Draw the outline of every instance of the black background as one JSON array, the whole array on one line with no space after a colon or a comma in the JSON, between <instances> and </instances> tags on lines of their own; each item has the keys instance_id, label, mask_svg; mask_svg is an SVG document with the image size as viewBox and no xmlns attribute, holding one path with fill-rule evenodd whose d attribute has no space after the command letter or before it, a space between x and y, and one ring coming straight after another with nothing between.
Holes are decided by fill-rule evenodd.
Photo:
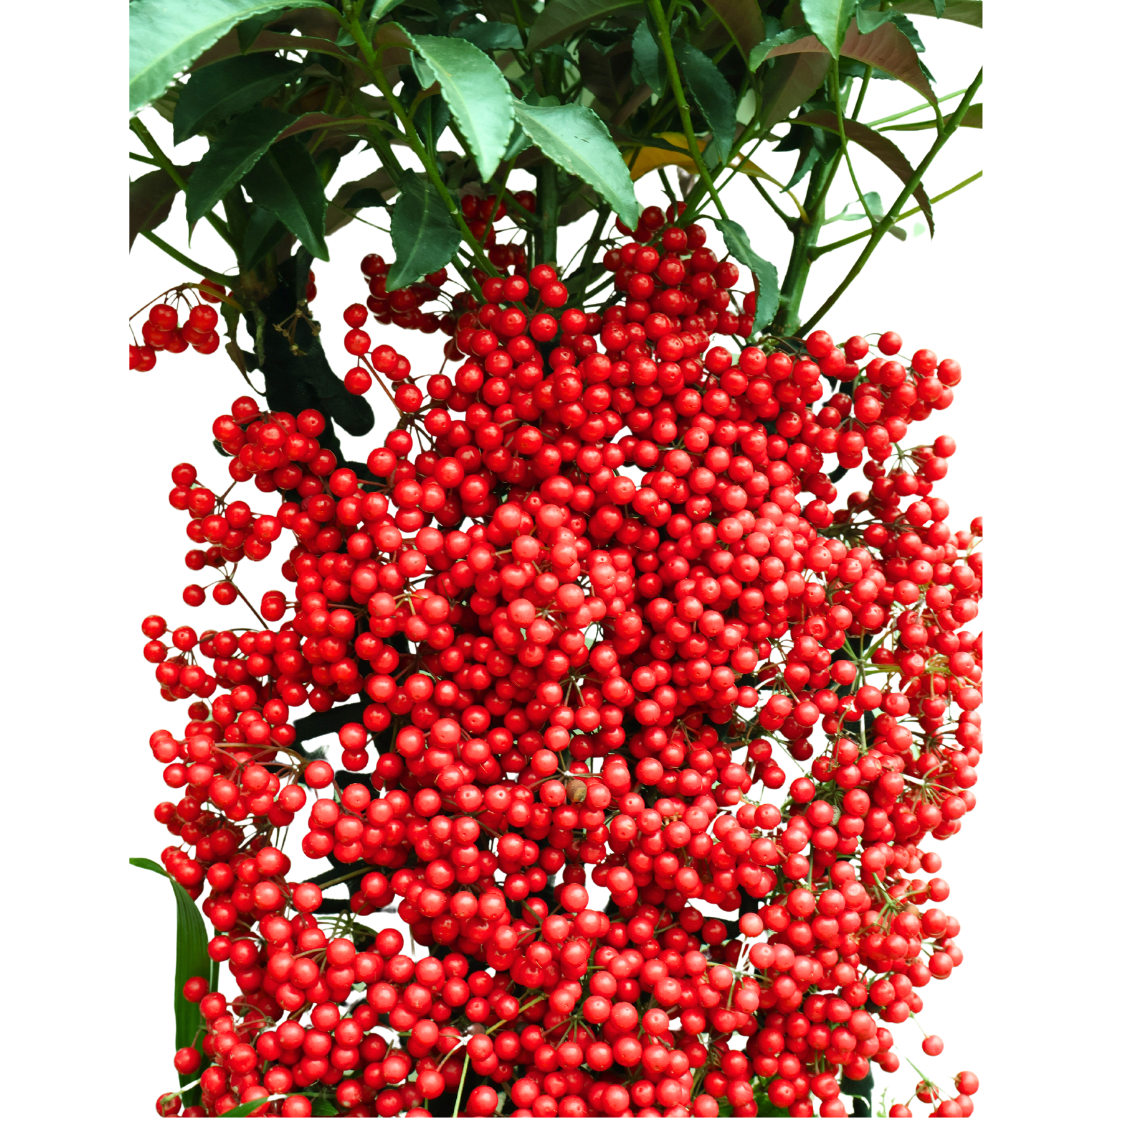
<instances>
[{"instance_id":1,"label":"black background","mask_svg":"<svg viewBox=\"0 0 1138 1138\"><path fill-rule=\"evenodd\" d=\"M205 358L188 352L178 358L163 354L150 374L128 373L114 424L133 444L117 507L145 537L131 548L131 585L122 587L121 561L112 565L124 633L113 654L113 671L126 681L114 698L131 727L122 743L127 759L124 856L156 856L169 837L149 816L156 800L171 797L145 744L155 726L181 733L185 705L159 701L150 667L141 659L138 621L150 611L162 612L172 624L242 626L241 608L186 610L179 597L181 586L208 575L193 575L182 565L184 514L175 514L165 502L173 463L191 460L206 483L221 491L227 483L223 461L209 446L209 422L247 388L222 351ZM923 344L963 362L965 375L953 408L911 428L906 443L926 442L943 430L955 435L961 447L939 492L954 504L949 523L958 529L983 510L996 445L996 383L983 266L993 237L986 183L979 183L937 206L937 240L884 241L865 271L822 323L840 341L856 332L901 331L907 354ZM1007 866L996 818L1008 809L1008 786L988 764L976 789L981 805L965 819L964 831L940 849L954 892L945 907L964 924L959 940L968 958L947 987L935 981L925 989L924 1027L947 1038L947 1051L940 1059L922 1059L919 1034L912 1023L897 1029L898 1047L941 1081L961 1067L995 1075L997 1034L989 1025L1006 950L996 914L996 866ZM141 1110L176 1082L170 1065L173 904L165 882L127 866L123 894L131 920L131 952L117 958L119 980L130 992L134 1013L133 1084ZM334 369L347 369L339 312L366 293L356 265L372 248L391 258L385 235L353 224L331 240L332 264L314 266L321 293L313 306ZM941 92L966 85L979 65L981 33L959 25L920 20ZM723 197L730 213L749 228L754 249L783 267L790 237L741 177ZM131 311L190 275L140 238L129 260L126 302ZM924 183L931 194L946 188L983 165L983 133L965 130L950 141ZM415 373L438 369L443 338L368 325L373 336L410 355ZM822 259L812 276L802 315L812 312L855 258L857 245ZM864 119L914 104L914 93L898 83L873 83ZM890 201L899 183L873 159L855 150L860 183ZM281 585L274 558L261 566L242 563L239 581L251 597ZM193 239L192 255L219 270L230 264L229 252L203 223ZM362 459L395 421L385 398L371 391L379 422L376 438L344 440L346 455ZM933 136L925 132L892 135L915 161ZM795 156L765 152L758 162L780 177L789 174ZM185 230L180 201L161 233L184 248ZM364 174L375 160L372 155L345 159L336 181ZM587 236L588 218L562 234L562 260ZM906 1095L914 1077L903 1068L891 1081L875 1070L878 1082ZM831 214L855 194L842 174L830 197ZM248 485L239 491L258 509L273 509L274 502ZM643 201L661 200L652 174L637 186ZM195 139L174 152L180 162L197 157L204 143ZM167 147L169 127L152 111L144 117ZM978 1098L978 1116L997 1104ZM526 187L526 175L515 174L513 188ZM835 225L824 241L850 230Z\"/></svg>"}]
</instances>

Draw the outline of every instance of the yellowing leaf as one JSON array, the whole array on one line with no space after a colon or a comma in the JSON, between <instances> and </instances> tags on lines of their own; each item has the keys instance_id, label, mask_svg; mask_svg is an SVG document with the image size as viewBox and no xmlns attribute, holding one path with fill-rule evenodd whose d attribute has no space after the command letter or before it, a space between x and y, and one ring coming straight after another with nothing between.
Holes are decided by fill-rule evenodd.
<instances>
[{"instance_id":1,"label":"yellowing leaf","mask_svg":"<svg viewBox=\"0 0 1138 1138\"><path fill-rule=\"evenodd\" d=\"M661 170L666 166L675 166L691 174L695 173L695 160L687 146L687 140L684 135L670 132L665 134L653 134L652 138L658 138L684 151L682 155L673 150L666 150L661 147L647 146L638 149L634 147L623 151L625 161L630 167L629 172L634 182L655 170ZM731 166L742 166L740 173L779 185L783 184L742 155L736 155ZM699 143L700 155L706 149L711 138L695 139Z\"/></svg>"}]
</instances>

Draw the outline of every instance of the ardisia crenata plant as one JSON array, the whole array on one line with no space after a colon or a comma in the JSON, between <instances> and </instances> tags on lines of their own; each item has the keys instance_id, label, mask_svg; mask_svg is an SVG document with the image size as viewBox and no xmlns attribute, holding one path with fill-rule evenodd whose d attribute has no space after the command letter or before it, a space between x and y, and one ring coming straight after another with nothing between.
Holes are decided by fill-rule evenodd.
<instances>
[{"instance_id":1,"label":"ardisia crenata plant","mask_svg":"<svg viewBox=\"0 0 1138 1138\"><path fill-rule=\"evenodd\" d=\"M144 651L167 703L188 702L183 722L149 737L166 786L179 794L153 811L172 837L159 859L178 900L175 1091L158 1097L162 1116L864 1116L872 1112L873 1070L898 1071L892 1028L924 1009L923 990L963 962L937 851L973 808L981 745L980 519L954 530L937 489L956 447L951 437L909 431L952 403L962 367L889 331L837 340L817 326L887 234L912 212L934 221L923 177L958 127L979 125L978 85L937 99L911 15L981 24L974 0L525 1L134 0L131 6L131 114L150 106L172 124L174 144L204 136L204 156L179 165L137 116L130 121L151 171L131 183L131 228L198 276L152 301L130 347L130 367L147 372L167 353L220 348L260 398L242 392L213 422L214 461L173 466L170 505L188 515L188 606L243 604L257 627L178 626L147 616ZM346 365L334 370L320 338L313 261L328 259L327 236L368 212L384 214L394 256L362 255L360 299L344 311ZM760 256L721 195L739 177L793 234L782 271ZM891 123L933 138L917 161L860 116L870 84L901 81L923 101ZM205 221L233 252L234 272L203 266L155 233L181 193L191 227ZM921 1073L913 1098L937 1117L968 1117L979 1080L967 1070L940 1084ZM828 194L840 169L851 177L869 228L822 246ZM860 241L860 252L830 297L806 319L799 310L816 259ZM887 165L902 186L890 206L859 189L851 143ZM436 373L371 335L368 319L425 334ZM375 156L375 172L326 195L341 157L358 148ZM368 435L377 393L394 424L352 459L338 434ZM799 153L785 186L762 171L763 147ZM273 559L284 586L253 589L245 563ZM650 174L670 204L641 206L633 183ZM583 218L587 240L569 257L558 236ZM836 481L857 469L869 480L839 505Z\"/></svg>"}]
</instances>

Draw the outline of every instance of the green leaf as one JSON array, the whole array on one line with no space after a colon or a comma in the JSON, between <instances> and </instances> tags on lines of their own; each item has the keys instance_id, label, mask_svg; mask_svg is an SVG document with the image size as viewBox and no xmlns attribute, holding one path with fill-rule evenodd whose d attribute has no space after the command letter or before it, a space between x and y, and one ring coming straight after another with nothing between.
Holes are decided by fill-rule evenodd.
<instances>
[{"instance_id":1,"label":"green leaf","mask_svg":"<svg viewBox=\"0 0 1138 1138\"><path fill-rule=\"evenodd\" d=\"M436 80L484 180L492 178L505 151L513 128L513 118L509 86L502 72L490 57L465 39L434 36L409 36L411 42Z\"/></svg>"},{"instance_id":2,"label":"green leaf","mask_svg":"<svg viewBox=\"0 0 1138 1138\"><path fill-rule=\"evenodd\" d=\"M277 21L281 17L278 11L249 18L236 25L238 44L241 54L246 54L255 41L261 30Z\"/></svg>"},{"instance_id":3,"label":"green leaf","mask_svg":"<svg viewBox=\"0 0 1138 1138\"><path fill-rule=\"evenodd\" d=\"M219 1116L222 1118L241 1118L249 1116L254 1111L263 1106L274 1099L278 1099L284 1096L269 1096L265 1098L257 1099L237 1105Z\"/></svg>"},{"instance_id":4,"label":"green leaf","mask_svg":"<svg viewBox=\"0 0 1138 1138\"><path fill-rule=\"evenodd\" d=\"M837 150L837 140L822 131L811 128L795 126L791 123L790 129L775 149L776 152L798 152L795 169L785 188L790 189L814 169L817 162L828 160Z\"/></svg>"},{"instance_id":5,"label":"green leaf","mask_svg":"<svg viewBox=\"0 0 1138 1138\"><path fill-rule=\"evenodd\" d=\"M885 203L881 200L881 190L866 190L863 196L869 209L868 218L861 210L861 206L857 198L843 205L840 212L826 218L825 225L832 225L838 222L879 222L885 215ZM900 241L903 246L910 237L904 225L890 225L886 231L893 240Z\"/></svg>"},{"instance_id":6,"label":"green leaf","mask_svg":"<svg viewBox=\"0 0 1138 1138\"><path fill-rule=\"evenodd\" d=\"M902 12L914 15L933 16L963 23L978 28L983 27L983 0L896 0L891 5L894 11Z\"/></svg>"},{"instance_id":7,"label":"green leaf","mask_svg":"<svg viewBox=\"0 0 1138 1138\"><path fill-rule=\"evenodd\" d=\"M272 212L253 206L246 225L241 256L241 265L243 269L248 269L259 263L286 234L286 229Z\"/></svg>"},{"instance_id":8,"label":"green leaf","mask_svg":"<svg viewBox=\"0 0 1138 1138\"><path fill-rule=\"evenodd\" d=\"M420 137L428 141L432 149L436 148L439 138L451 121L452 117L450 107L441 95L434 95L421 102L412 120Z\"/></svg>"},{"instance_id":9,"label":"green leaf","mask_svg":"<svg viewBox=\"0 0 1138 1138\"><path fill-rule=\"evenodd\" d=\"M365 134L365 127L374 126L374 120L362 115L342 117L317 111L303 114L284 130L279 137L284 138L305 133L317 129L323 129L325 143L330 142L333 138L345 136L361 136Z\"/></svg>"},{"instance_id":10,"label":"green leaf","mask_svg":"<svg viewBox=\"0 0 1138 1138\"><path fill-rule=\"evenodd\" d=\"M667 81L663 56L658 46L654 35L646 20L642 20L637 26L632 37L632 45L634 61L642 79L656 96L663 96Z\"/></svg>"},{"instance_id":11,"label":"green leaf","mask_svg":"<svg viewBox=\"0 0 1138 1138\"><path fill-rule=\"evenodd\" d=\"M960 123L960 127L982 128L982 103L970 104ZM903 123L881 127L881 131L910 131L930 129L937 129L938 123L934 120L925 120L919 122Z\"/></svg>"},{"instance_id":12,"label":"green leaf","mask_svg":"<svg viewBox=\"0 0 1138 1138\"><path fill-rule=\"evenodd\" d=\"M824 80L830 67L829 55L818 45L818 52L790 56L776 59L773 66L764 78L762 118L759 133L764 134L814 95ZM810 40L816 44L816 40L811 35Z\"/></svg>"},{"instance_id":13,"label":"green leaf","mask_svg":"<svg viewBox=\"0 0 1138 1138\"><path fill-rule=\"evenodd\" d=\"M734 94L716 65L705 55L689 43L678 38L673 40L673 50L686 84L698 108L711 130L718 157L708 156L714 164L726 164L735 135L735 103Z\"/></svg>"},{"instance_id":14,"label":"green leaf","mask_svg":"<svg viewBox=\"0 0 1138 1138\"><path fill-rule=\"evenodd\" d=\"M516 25L500 22L471 22L465 24L452 34L470 42L483 51L488 52L502 50L521 50L523 46L520 33Z\"/></svg>"},{"instance_id":15,"label":"green leaf","mask_svg":"<svg viewBox=\"0 0 1138 1138\"><path fill-rule=\"evenodd\" d=\"M408 172L403 177L400 194L392 210L391 237L396 259L388 275L387 284L389 291L404 287L447 264L461 243L461 234L434 187L419 176Z\"/></svg>"},{"instance_id":16,"label":"green leaf","mask_svg":"<svg viewBox=\"0 0 1138 1138\"><path fill-rule=\"evenodd\" d=\"M843 119L843 127L847 140L856 143L871 153L896 174L903 184L907 184L914 174L912 167L902 151L895 144L864 124L850 119ZM833 110L815 110L796 117L792 123L814 126L838 134L838 119ZM935 232L931 204L923 185L919 183L912 193L929 224L930 236Z\"/></svg>"},{"instance_id":17,"label":"green leaf","mask_svg":"<svg viewBox=\"0 0 1138 1138\"><path fill-rule=\"evenodd\" d=\"M805 21L813 33L835 59L839 56L844 38L857 6L857 0L802 0L801 5Z\"/></svg>"},{"instance_id":18,"label":"green leaf","mask_svg":"<svg viewBox=\"0 0 1138 1138\"><path fill-rule=\"evenodd\" d=\"M152 231L167 219L174 199L181 190L165 171L159 169L130 181L129 214L130 247L140 231ZM190 165L174 167L185 181L194 167Z\"/></svg>"},{"instance_id":19,"label":"green leaf","mask_svg":"<svg viewBox=\"0 0 1138 1138\"><path fill-rule=\"evenodd\" d=\"M515 120L515 123L509 144L503 157L503 161L510 162L515 158L526 148L529 143L528 137Z\"/></svg>"},{"instance_id":20,"label":"green leaf","mask_svg":"<svg viewBox=\"0 0 1138 1138\"><path fill-rule=\"evenodd\" d=\"M395 184L387 173L380 169L362 179L343 184L330 204L325 223L326 236L336 231L353 220L352 215L358 210L373 205L383 205L395 192Z\"/></svg>"},{"instance_id":21,"label":"green leaf","mask_svg":"<svg viewBox=\"0 0 1138 1138\"><path fill-rule=\"evenodd\" d=\"M771 319L777 310L779 299L778 273L774 265L759 257L753 250L746 232L740 224L731 220L719 218L714 220L723 238L729 254L753 273L758 283L754 324L756 330L763 328Z\"/></svg>"},{"instance_id":22,"label":"green leaf","mask_svg":"<svg viewBox=\"0 0 1138 1138\"><path fill-rule=\"evenodd\" d=\"M382 18L395 8L405 1L403 0L374 0L370 12L367 17L368 24L373 28Z\"/></svg>"},{"instance_id":23,"label":"green leaf","mask_svg":"<svg viewBox=\"0 0 1138 1138\"><path fill-rule=\"evenodd\" d=\"M330 7L321 0L176 0L135 0L129 6L130 35L129 102L131 114L160 96L177 76L236 24L259 14L294 7Z\"/></svg>"},{"instance_id":24,"label":"green leaf","mask_svg":"<svg viewBox=\"0 0 1138 1138\"><path fill-rule=\"evenodd\" d=\"M766 34L762 12L757 0L707 0L708 6L730 34L745 61L753 48L765 38Z\"/></svg>"},{"instance_id":25,"label":"green leaf","mask_svg":"<svg viewBox=\"0 0 1138 1138\"><path fill-rule=\"evenodd\" d=\"M893 11L889 9L883 10L875 10L866 5L879 5L881 0L861 0L862 5L857 12L857 29L862 34L868 34L884 23L889 22L893 17Z\"/></svg>"},{"instance_id":26,"label":"green leaf","mask_svg":"<svg viewBox=\"0 0 1138 1138\"><path fill-rule=\"evenodd\" d=\"M207 978L210 974L210 961L207 950L208 939L202 915L184 887L167 874L162 866L147 858L130 858L130 864L156 873L168 879L175 894L177 914L175 972L174 983L175 1049L193 1045L202 1022L199 1005L186 999L181 992L185 984L191 977ZM195 1075L181 1075L181 1085L195 1081Z\"/></svg>"},{"instance_id":27,"label":"green leaf","mask_svg":"<svg viewBox=\"0 0 1138 1138\"><path fill-rule=\"evenodd\" d=\"M913 23L904 15L898 12L893 12L891 22L902 31L918 53L923 53L926 49Z\"/></svg>"},{"instance_id":28,"label":"green leaf","mask_svg":"<svg viewBox=\"0 0 1138 1138\"><path fill-rule=\"evenodd\" d=\"M785 1107L779 1107L772 1103L766 1094L756 1096L757 1113L754 1117L775 1118L785 1118L789 1117L789 1109Z\"/></svg>"},{"instance_id":29,"label":"green leaf","mask_svg":"<svg viewBox=\"0 0 1138 1138\"><path fill-rule=\"evenodd\" d=\"M288 62L276 56L258 54L250 56L235 56L199 70L192 75L183 89L175 108L173 122L173 143L178 144L225 118L250 108L275 91L289 78L300 71L304 65Z\"/></svg>"},{"instance_id":30,"label":"green leaf","mask_svg":"<svg viewBox=\"0 0 1138 1138\"><path fill-rule=\"evenodd\" d=\"M204 215L255 166L283 130L294 121L294 116L269 108L254 108L235 118L212 144L193 172L187 186L187 218L191 226Z\"/></svg>"},{"instance_id":31,"label":"green leaf","mask_svg":"<svg viewBox=\"0 0 1138 1138\"><path fill-rule=\"evenodd\" d=\"M569 39L574 33L587 26L595 25L614 13L637 5L638 0L549 0L531 26L527 46L529 52Z\"/></svg>"},{"instance_id":32,"label":"green leaf","mask_svg":"<svg viewBox=\"0 0 1138 1138\"><path fill-rule=\"evenodd\" d=\"M312 158L298 138L292 137L275 143L243 179L243 184L254 204L273 213L313 256L323 260L329 260L324 237L324 222L327 206L323 184Z\"/></svg>"},{"instance_id":33,"label":"green leaf","mask_svg":"<svg viewBox=\"0 0 1138 1138\"><path fill-rule=\"evenodd\" d=\"M811 35L810 30L803 26L795 26L783 30L757 44L751 51L748 60L750 68L754 70L767 59L773 48L794 42Z\"/></svg>"},{"instance_id":34,"label":"green leaf","mask_svg":"<svg viewBox=\"0 0 1138 1138\"><path fill-rule=\"evenodd\" d=\"M606 127L593 111L580 105L530 106L515 100L514 110L517 121L531 141L558 166L582 180L610 204L626 225L636 226L640 211L628 169Z\"/></svg>"},{"instance_id":35,"label":"green leaf","mask_svg":"<svg viewBox=\"0 0 1138 1138\"><path fill-rule=\"evenodd\" d=\"M588 37L582 37L577 44L577 67L580 73L584 91L591 93L594 97L591 106L603 117L608 118L623 102L623 94L627 93L627 84L625 80L625 69L628 65L626 53L618 49L602 50Z\"/></svg>"},{"instance_id":36,"label":"green leaf","mask_svg":"<svg viewBox=\"0 0 1138 1138\"><path fill-rule=\"evenodd\" d=\"M852 22L846 33L840 49L841 56L862 62L887 73L917 90L931 105L935 105L936 99L914 47L902 31L893 22L887 22L868 35L862 35ZM829 60L832 55L816 36L812 35L772 48L768 56L821 53Z\"/></svg>"}]
</instances>

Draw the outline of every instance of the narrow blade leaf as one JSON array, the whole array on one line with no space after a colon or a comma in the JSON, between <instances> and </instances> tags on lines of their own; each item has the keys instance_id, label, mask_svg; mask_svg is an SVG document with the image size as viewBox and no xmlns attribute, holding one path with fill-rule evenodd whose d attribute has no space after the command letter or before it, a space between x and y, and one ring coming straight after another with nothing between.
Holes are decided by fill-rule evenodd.
<instances>
[{"instance_id":1,"label":"narrow blade leaf","mask_svg":"<svg viewBox=\"0 0 1138 1138\"><path fill-rule=\"evenodd\" d=\"M326 236L336 231L353 220L353 214L360 209L373 205L385 204L387 200L395 195L396 187L390 176L381 169L364 178L343 184L330 204L326 219Z\"/></svg>"},{"instance_id":2,"label":"narrow blade leaf","mask_svg":"<svg viewBox=\"0 0 1138 1138\"><path fill-rule=\"evenodd\" d=\"M856 143L876 157L894 173L906 185L915 173L903 152L891 141L864 124L848 119L843 119L843 126L847 140ZM838 134L837 114L829 110L815 110L796 117L793 123L814 126ZM931 235L936 231L930 201L922 184L918 183L913 193L929 225Z\"/></svg>"},{"instance_id":3,"label":"narrow blade leaf","mask_svg":"<svg viewBox=\"0 0 1138 1138\"><path fill-rule=\"evenodd\" d=\"M634 61L643 81L647 84L655 95L661 96L664 92L667 81L661 52L646 20L642 20L635 29L632 39L632 46Z\"/></svg>"},{"instance_id":4,"label":"narrow blade leaf","mask_svg":"<svg viewBox=\"0 0 1138 1138\"><path fill-rule=\"evenodd\" d=\"M763 112L759 134L764 134L814 95L824 80L830 66L829 56L820 46L817 52L779 58L764 79L763 90Z\"/></svg>"},{"instance_id":5,"label":"narrow blade leaf","mask_svg":"<svg viewBox=\"0 0 1138 1138\"><path fill-rule=\"evenodd\" d=\"M533 143L554 163L571 174L580 178L610 204L626 225L635 226L639 220L640 209L628 170L606 127L593 111L580 105L530 106L515 100L514 109L518 123Z\"/></svg>"},{"instance_id":6,"label":"narrow blade leaf","mask_svg":"<svg viewBox=\"0 0 1138 1138\"><path fill-rule=\"evenodd\" d=\"M983 27L983 0L896 0L891 6L894 11L916 15L920 15L948 19L978 28Z\"/></svg>"},{"instance_id":7,"label":"narrow blade leaf","mask_svg":"<svg viewBox=\"0 0 1138 1138\"><path fill-rule=\"evenodd\" d=\"M191 226L203 216L256 165L282 131L294 121L295 117L273 109L259 107L247 111L233 120L212 144L193 172L187 187L187 217Z\"/></svg>"},{"instance_id":8,"label":"narrow blade leaf","mask_svg":"<svg viewBox=\"0 0 1138 1138\"><path fill-rule=\"evenodd\" d=\"M487 54L465 39L423 35L409 37L416 50L436 80L484 180L491 179L505 151L513 128L513 118L510 90L503 73Z\"/></svg>"},{"instance_id":9,"label":"narrow blade leaf","mask_svg":"<svg viewBox=\"0 0 1138 1138\"><path fill-rule=\"evenodd\" d=\"M774 35L761 41L752 48L749 57L749 65L753 71L770 56L773 48L788 44L811 35L809 29L801 26L795 26L780 31Z\"/></svg>"},{"instance_id":10,"label":"narrow blade leaf","mask_svg":"<svg viewBox=\"0 0 1138 1138\"><path fill-rule=\"evenodd\" d=\"M174 142L178 144L225 118L250 108L275 91L289 78L299 72L302 66L271 55L234 56L195 72L186 83L175 107L173 122Z\"/></svg>"},{"instance_id":11,"label":"narrow blade leaf","mask_svg":"<svg viewBox=\"0 0 1138 1138\"><path fill-rule=\"evenodd\" d=\"M243 269L251 268L262 260L269 252L286 234L285 228L274 214L255 206L250 210L250 216L245 229L241 259L241 265Z\"/></svg>"},{"instance_id":12,"label":"narrow blade leaf","mask_svg":"<svg viewBox=\"0 0 1138 1138\"><path fill-rule=\"evenodd\" d=\"M931 104L935 104L936 99L912 43L894 23L887 22L868 35L860 35L855 24L850 24L839 52L842 56L868 64L895 77L915 89ZM797 54L825 53L827 61L832 57L829 49L822 44L816 36L812 35L772 48L768 54L773 57Z\"/></svg>"},{"instance_id":13,"label":"narrow blade leaf","mask_svg":"<svg viewBox=\"0 0 1138 1138\"><path fill-rule=\"evenodd\" d=\"M171 177L163 170L155 170L130 182L129 215L130 247L140 231L151 231L167 219L174 199L181 191ZM194 167L190 165L175 167L184 180L189 177Z\"/></svg>"},{"instance_id":14,"label":"narrow blade leaf","mask_svg":"<svg viewBox=\"0 0 1138 1138\"><path fill-rule=\"evenodd\" d=\"M392 210L391 235L396 261L388 275L387 286L390 291L409 285L448 263L461 242L461 234L434 187L414 174L406 173L402 183L402 190Z\"/></svg>"},{"instance_id":15,"label":"narrow blade leaf","mask_svg":"<svg viewBox=\"0 0 1138 1138\"><path fill-rule=\"evenodd\" d=\"M431 146L435 148L442 133L452 121L452 111L441 95L434 95L422 102L415 114L413 122L421 138L429 140ZM511 121L511 132L514 127Z\"/></svg>"},{"instance_id":16,"label":"narrow blade leaf","mask_svg":"<svg viewBox=\"0 0 1138 1138\"><path fill-rule=\"evenodd\" d=\"M708 0L708 6L730 34L745 61L752 49L766 37L765 25L761 9L756 0Z\"/></svg>"},{"instance_id":17,"label":"narrow blade leaf","mask_svg":"<svg viewBox=\"0 0 1138 1138\"><path fill-rule=\"evenodd\" d=\"M472 22L464 25L454 32L454 36L467 40L483 51L521 50L523 46L520 33L516 24L499 22Z\"/></svg>"},{"instance_id":18,"label":"narrow blade leaf","mask_svg":"<svg viewBox=\"0 0 1138 1138\"><path fill-rule=\"evenodd\" d=\"M245 177L243 183L254 204L274 214L314 257L328 261L328 253L324 238L324 221L327 205L323 185L312 158L299 139L292 137L276 142Z\"/></svg>"},{"instance_id":19,"label":"narrow blade leaf","mask_svg":"<svg viewBox=\"0 0 1138 1138\"><path fill-rule=\"evenodd\" d=\"M774 265L758 256L752 248L746 232L740 224L734 221L718 218L715 222L732 257L747 267L756 277L758 284L754 325L757 331L769 323L778 308L779 298L778 274Z\"/></svg>"},{"instance_id":20,"label":"narrow blade leaf","mask_svg":"<svg viewBox=\"0 0 1138 1138\"><path fill-rule=\"evenodd\" d=\"M833 58L838 58L844 38L857 7L857 0L801 0L802 12L807 25Z\"/></svg>"},{"instance_id":21,"label":"narrow blade leaf","mask_svg":"<svg viewBox=\"0 0 1138 1138\"><path fill-rule=\"evenodd\" d=\"M265 1107L269 1102L284 1096L269 1096L265 1098L255 1099L235 1106L219 1116L221 1118L238 1118L249 1117L255 1110Z\"/></svg>"},{"instance_id":22,"label":"narrow blade leaf","mask_svg":"<svg viewBox=\"0 0 1138 1138\"><path fill-rule=\"evenodd\" d=\"M856 16L858 29L861 34L868 34L884 23L890 21L893 17L893 10L877 11L870 9L859 9Z\"/></svg>"},{"instance_id":23,"label":"narrow blade leaf","mask_svg":"<svg viewBox=\"0 0 1138 1138\"><path fill-rule=\"evenodd\" d=\"M375 0L367 17L369 23L373 26L389 12L400 4L403 0Z\"/></svg>"},{"instance_id":24,"label":"narrow blade leaf","mask_svg":"<svg viewBox=\"0 0 1138 1138\"><path fill-rule=\"evenodd\" d=\"M200 1008L182 995L184 984L192 977L207 978L210 974L210 961L207 951L208 940L202 915L184 887L170 877L160 865L147 858L130 858L130 864L156 873L168 879L175 894L177 914L175 975L174 980L175 1049L193 1045L201 1024ZM183 1084L194 1081L194 1075L180 1076Z\"/></svg>"},{"instance_id":25,"label":"narrow blade leaf","mask_svg":"<svg viewBox=\"0 0 1138 1138\"><path fill-rule=\"evenodd\" d=\"M262 13L293 7L329 7L323 0L192 0L135 0L129 6L130 35L129 88L129 104L131 115L162 94L177 75L239 22Z\"/></svg>"},{"instance_id":26,"label":"narrow blade leaf","mask_svg":"<svg viewBox=\"0 0 1138 1138\"><path fill-rule=\"evenodd\" d=\"M281 17L277 11L252 17L239 23L236 28L239 49L242 54L247 53L261 31Z\"/></svg>"},{"instance_id":27,"label":"narrow blade leaf","mask_svg":"<svg viewBox=\"0 0 1138 1138\"><path fill-rule=\"evenodd\" d=\"M614 13L637 5L638 0L550 0L531 25L527 48L530 52L567 39L582 28L599 22Z\"/></svg>"},{"instance_id":28,"label":"narrow blade leaf","mask_svg":"<svg viewBox=\"0 0 1138 1138\"><path fill-rule=\"evenodd\" d=\"M734 94L723 75L711 60L688 42L676 39L673 43L676 58L687 86L697 106L710 128L718 154L709 155L713 164L722 164L727 161L735 131L735 109Z\"/></svg>"}]
</instances>

